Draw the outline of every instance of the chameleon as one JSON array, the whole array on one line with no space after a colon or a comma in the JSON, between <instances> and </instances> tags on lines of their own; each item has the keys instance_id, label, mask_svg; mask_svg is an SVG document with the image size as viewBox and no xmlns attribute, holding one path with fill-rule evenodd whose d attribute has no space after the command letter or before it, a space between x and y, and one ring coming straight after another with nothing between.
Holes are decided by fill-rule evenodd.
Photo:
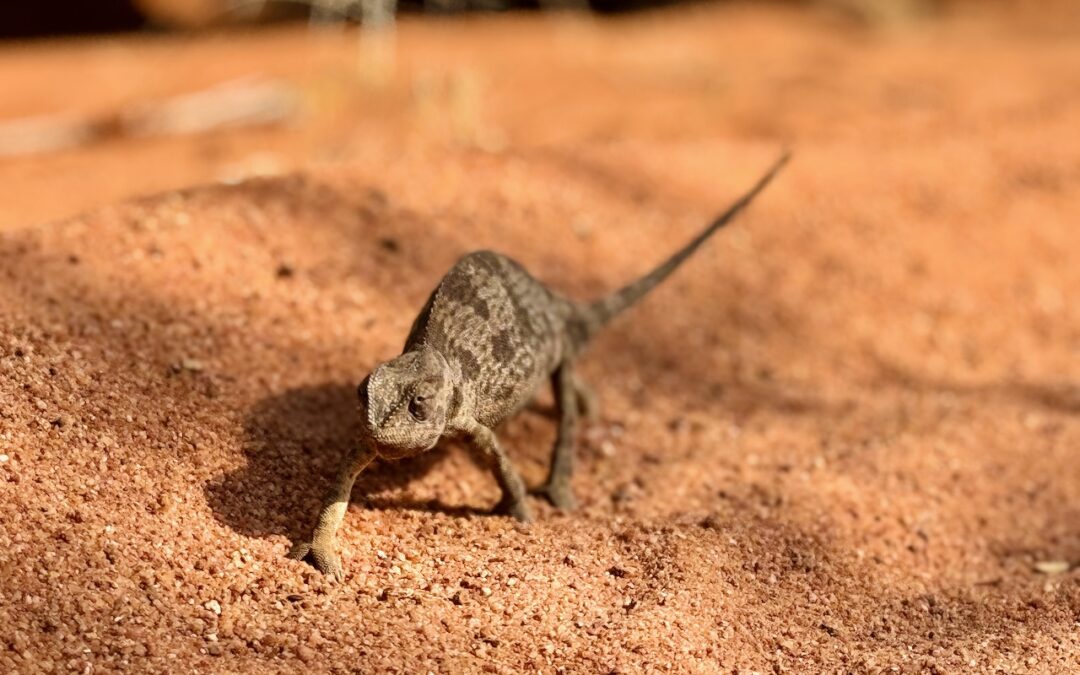
<instances>
[{"instance_id":1,"label":"chameleon","mask_svg":"<svg viewBox=\"0 0 1080 675\"><path fill-rule=\"evenodd\" d=\"M476 462L491 470L503 494L494 511L526 523L532 520L524 484L493 429L527 405L547 380L553 388L558 424L547 480L533 491L559 509L568 511L576 506L570 482L574 463L574 437L580 416L591 417L595 410L593 394L574 373L574 364L595 333L658 286L716 232L734 219L771 181L791 157L785 151L753 187L708 224L698 235L649 273L596 302L575 302L547 288L510 257L486 250L472 252L459 259L438 284L415 319L400 355L375 367L358 385L359 438L340 468L324 500L310 538L296 543L287 554L293 560L309 560L318 570L340 582L344 577L343 565L335 549L335 536L346 512L355 478L375 459L396 460L427 452L445 439L462 442Z\"/></svg>"}]
</instances>

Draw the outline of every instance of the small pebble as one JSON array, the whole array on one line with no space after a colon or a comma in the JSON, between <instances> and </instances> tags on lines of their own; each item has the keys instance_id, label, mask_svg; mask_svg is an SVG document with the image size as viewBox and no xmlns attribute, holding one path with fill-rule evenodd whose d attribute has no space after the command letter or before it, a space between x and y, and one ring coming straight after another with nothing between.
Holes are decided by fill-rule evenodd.
<instances>
[{"instance_id":1,"label":"small pebble","mask_svg":"<svg viewBox=\"0 0 1080 675\"><path fill-rule=\"evenodd\" d=\"M315 660L317 653L312 648L302 645L297 648L297 655L304 663L309 663Z\"/></svg>"},{"instance_id":2,"label":"small pebble","mask_svg":"<svg viewBox=\"0 0 1080 675\"><path fill-rule=\"evenodd\" d=\"M1045 561L1036 562L1033 566L1036 571L1043 574L1051 575L1060 574L1068 571L1072 567L1068 561L1058 560L1049 560Z\"/></svg>"}]
</instances>

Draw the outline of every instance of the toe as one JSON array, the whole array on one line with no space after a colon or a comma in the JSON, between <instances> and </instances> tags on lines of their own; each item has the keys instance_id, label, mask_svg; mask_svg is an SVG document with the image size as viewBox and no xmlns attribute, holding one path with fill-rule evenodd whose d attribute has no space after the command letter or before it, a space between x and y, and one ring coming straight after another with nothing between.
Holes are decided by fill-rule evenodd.
<instances>
[{"instance_id":1,"label":"toe","mask_svg":"<svg viewBox=\"0 0 1080 675\"><path fill-rule=\"evenodd\" d=\"M523 504L519 508L512 509L510 515L520 522L525 523L529 523L533 522L533 517L530 510Z\"/></svg>"},{"instance_id":2,"label":"toe","mask_svg":"<svg viewBox=\"0 0 1080 675\"><path fill-rule=\"evenodd\" d=\"M344 571L342 565L338 562L333 566L332 566L328 574L332 578L339 583L344 581Z\"/></svg>"},{"instance_id":3,"label":"toe","mask_svg":"<svg viewBox=\"0 0 1080 675\"><path fill-rule=\"evenodd\" d=\"M321 572L337 581L343 580L344 576L343 567L339 556L331 550L319 549L313 549L313 558L316 568Z\"/></svg>"},{"instance_id":4,"label":"toe","mask_svg":"<svg viewBox=\"0 0 1080 675\"><path fill-rule=\"evenodd\" d=\"M287 558L294 560L303 560L308 554L310 552L311 546L310 542L299 542L294 544L287 554Z\"/></svg>"},{"instance_id":5,"label":"toe","mask_svg":"<svg viewBox=\"0 0 1080 675\"><path fill-rule=\"evenodd\" d=\"M503 515L508 515L521 522L526 523L531 523L533 519L531 512L524 500L513 501L505 498L494 508L493 513Z\"/></svg>"},{"instance_id":6,"label":"toe","mask_svg":"<svg viewBox=\"0 0 1080 675\"><path fill-rule=\"evenodd\" d=\"M552 505L561 510L571 511L576 508L577 502L569 485L564 483L552 483L545 486L539 491Z\"/></svg>"}]
</instances>

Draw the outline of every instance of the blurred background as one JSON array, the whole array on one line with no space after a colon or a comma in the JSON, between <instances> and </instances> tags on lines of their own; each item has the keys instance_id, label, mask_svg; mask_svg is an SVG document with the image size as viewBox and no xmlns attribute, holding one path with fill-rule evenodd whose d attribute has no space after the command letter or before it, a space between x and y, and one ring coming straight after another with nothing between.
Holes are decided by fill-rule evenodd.
<instances>
[{"instance_id":1,"label":"blurred background","mask_svg":"<svg viewBox=\"0 0 1080 675\"><path fill-rule=\"evenodd\" d=\"M847 135L900 133L959 114L967 124L1024 96L1022 85L994 85L986 76L1018 65L1009 50L1058 49L1076 36L1076 3L946 0L806 0L678 3L668 0L93 0L2 3L0 13L0 227L50 220L127 197L190 185L293 171L303 166L338 161L374 162L430 147L498 153L638 139L667 143L729 139L806 144ZM1072 76L1072 60L1050 58L1040 77Z\"/></svg>"},{"instance_id":2,"label":"blurred background","mask_svg":"<svg viewBox=\"0 0 1080 675\"><path fill-rule=\"evenodd\" d=\"M135 30L151 28L166 29L196 29L216 25L263 22L304 18L327 20L352 18L359 19L377 12L429 13L492 12L515 10L544 10L565 9L606 12L620 12L674 4L678 0L428 0L145 0L51 0L38 3L7 3L0 11L0 29L5 37ZM785 4L817 5L871 20L904 17L938 10L950 0L785 0Z\"/></svg>"}]
</instances>

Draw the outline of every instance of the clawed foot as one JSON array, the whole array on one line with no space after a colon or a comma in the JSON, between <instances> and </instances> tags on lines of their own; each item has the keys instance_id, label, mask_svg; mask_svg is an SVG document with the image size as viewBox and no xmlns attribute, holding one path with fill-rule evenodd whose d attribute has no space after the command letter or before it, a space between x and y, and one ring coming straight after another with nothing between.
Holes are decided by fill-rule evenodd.
<instances>
[{"instance_id":1,"label":"clawed foot","mask_svg":"<svg viewBox=\"0 0 1080 675\"><path fill-rule=\"evenodd\" d=\"M523 523L529 523L533 522L533 517L529 508L523 499L515 500L504 497L496 506L493 511L496 514L508 515Z\"/></svg>"},{"instance_id":2,"label":"clawed foot","mask_svg":"<svg viewBox=\"0 0 1080 675\"><path fill-rule=\"evenodd\" d=\"M299 561L308 560L317 570L339 582L344 580L344 572L340 557L334 551L332 545L317 545L311 542L299 542L293 546L287 555L288 558Z\"/></svg>"},{"instance_id":3,"label":"clawed foot","mask_svg":"<svg viewBox=\"0 0 1080 675\"><path fill-rule=\"evenodd\" d=\"M546 499L554 506L560 510L569 511L576 509L577 503L568 481L562 481L550 482L550 481L535 489L532 493Z\"/></svg>"}]
</instances>

